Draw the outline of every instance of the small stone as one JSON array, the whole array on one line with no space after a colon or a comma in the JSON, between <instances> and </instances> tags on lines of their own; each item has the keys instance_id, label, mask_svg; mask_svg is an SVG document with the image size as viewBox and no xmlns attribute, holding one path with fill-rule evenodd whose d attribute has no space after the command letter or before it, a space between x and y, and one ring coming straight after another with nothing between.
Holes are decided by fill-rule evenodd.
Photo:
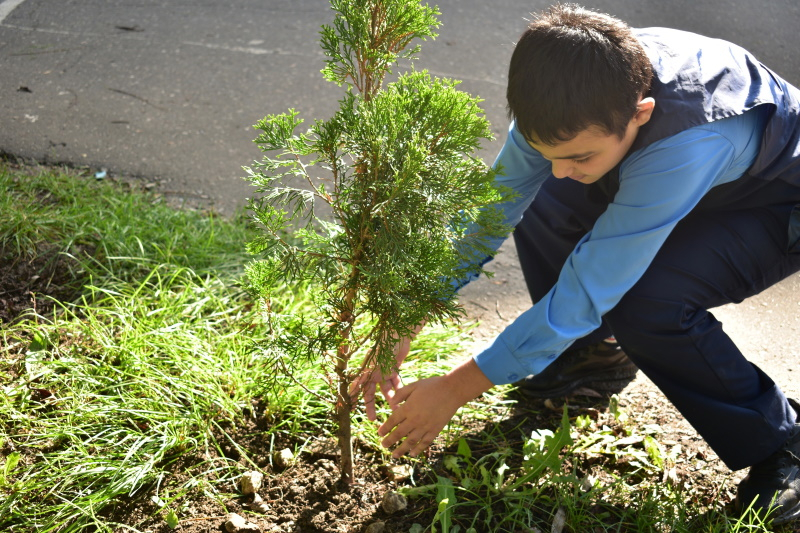
<instances>
[{"instance_id":1,"label":"small stone","mask_svg":"<svg viewBox=\"0 0 800 533\"><path fill-rule=\"evenodd\" d=\"M248 522L246 519L235 513L231 513L227 515L227 519L225 524L225 528L228 533L260 533L260 528L255 524Z\"/></svg>"},{"instance_id":2,"label":"small stone","mask_svg":"<svg viewBox=\"0 0 800 533\"><path fill-rule=\"evenodd\" d=\"M365 529L365 533L382 533L385 529L385 522L381 521L377 521L372 523Z\"/></svg>"},{"instance_id":3,"label":"small stone","mask_svg":"<svg viewBox=\"0 0 800 533\"><path fill-rule=\"evenodd\" d=\"M563 508L560 507L557 511L552 524L551 529L551 533L562 533L565 525L566 519L566 514Z\"/></svg>"},{"instance_id":4,"label":"small stone","mask_svg":"<svg viewBox=\"0 0 800 533\"><path fill-rule=\"evenodd\" d=\"M253 511L261 514L265 514L270 508L269 506L258 493L253 494L253 499L251 503L247 504L248 508Z\"/></svg>"},{"instance_id":5,"label":"small stone","mask_svg":"<svg viewBox=\"0 0 800 533\"><path fill-rule=\"evenodd\" d=\"M255 494L260 489L263 478L263 474L255 471L248 471L243 474L240 480L240 491L245 495Z\"/></svg>"},{"instance_id":6,"label":"small stone","mask_svg":"<svg viewBox=\"0 0 800 533\"><path fill-rule=\"evenodd\" d=\"M390 466L391 477L390 479L397 481L402 481L407 479L411 477L414 469L413 465L407 464L399 464Z\"/></svg>"},{"instance_id":7,"label":"small stone","mask_svg":"<svg viewBox=\"0 0 800 533\"><path fill-rule=\"evenodd\" d=\"M278 452L273 453L273 465L280 470L286 469L293 464L295 458L293 453L290 449L286 448Z\"/></svg>"},{"instance_id":8,"label":"small stone","mask_svg":"<svg viewBox=\"0 0 800 533\"><path fill-rule=\"evenodd\" d=\"M407 508L407 500L403 495L393 491L389 491L384 496L381 503L381 508L388 514L393 514Z\"/></svg>"}]
</instances>

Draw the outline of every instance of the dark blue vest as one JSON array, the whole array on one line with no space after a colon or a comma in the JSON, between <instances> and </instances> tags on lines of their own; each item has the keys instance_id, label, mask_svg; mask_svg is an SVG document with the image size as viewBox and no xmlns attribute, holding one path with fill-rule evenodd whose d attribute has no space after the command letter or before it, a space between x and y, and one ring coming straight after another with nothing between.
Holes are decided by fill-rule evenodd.
<instances>
[{"instance_id":1,"label":"dark blue vest","mask_svg":"<svg viewBox=\"0 0 800 533\"><path fill-rule=\"evenodd\" d=\"M760 152L748 173L754 177L767 180L778 178L800 186L800 91L782 79L741 47L725 41L676 30L661 28L647 28L634 31L652 62L654 73L650 94L655 100L655 108L651 120L641 128L631 150L635 150L694 126L741 114L758 106L766 105L770 107L770 117L767 123Z\"/></svg>"}]
</instances>

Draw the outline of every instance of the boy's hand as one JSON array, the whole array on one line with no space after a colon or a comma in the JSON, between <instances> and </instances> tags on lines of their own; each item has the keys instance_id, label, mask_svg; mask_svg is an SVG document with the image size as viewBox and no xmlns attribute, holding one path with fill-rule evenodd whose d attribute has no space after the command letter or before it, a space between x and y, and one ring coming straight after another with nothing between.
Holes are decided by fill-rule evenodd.
<instances>
[{"instance_id":1,"label":"boy's hand","mask_svg":"<svg viewBox=\"0 0 800 533\"><path fill-rule=\"evenodd\" d=\"M407 453L416 456L427 448L450 420L461 405L448 390L445 376L437 376L415 382L399 389L389 401L394 411L379 429L378 434L384 438L381 443L384 447L389 448L404 439L402 443L392 454L395 459Z\"/></svg>"},{"instance_id":2,"label":"boy's hand","mask_svg":"<svg viewBox=\"0 0 800 533\"><path fill-rule=\"evenodd\" d=\"M379 427L378 434L383 437L382 445L388 448L403 440L401 444L392 454L395 459L407 453L416 456L429 446L461 406L491 388L492 384L480 370L474 360L471 359L446 375L423 379L396 390L392 397L388 399L393 411L392 415Z\"/></svg>"},{"instance_id":3,"label":"boy's hand","mask_svg":"<svg viewBox=\"0 0 800 533\"><path fill-rule=\"evenodd\" d=\"M400 339L394 349L396 365L392 374L384 375L378 367L367 368L352 382L349 391L351 398L354 403L362 391L368 420L376 421L375 395L378 387L388 403L400 387L401 381L399 374L400 367L409 354L411 342L424 325L420 325L413 331L413 336Z\"/></svg>"}]
</instances>

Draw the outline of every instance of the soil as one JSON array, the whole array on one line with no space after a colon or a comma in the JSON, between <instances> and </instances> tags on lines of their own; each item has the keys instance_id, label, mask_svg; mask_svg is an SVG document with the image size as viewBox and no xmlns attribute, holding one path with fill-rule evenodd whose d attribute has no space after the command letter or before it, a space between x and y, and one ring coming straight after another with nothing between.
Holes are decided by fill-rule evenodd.
<instances>
[{"instance_id":1,"label":"soil","mask_svg":"<svg viewBox=\"0 0 800 533\"><path fill-rule=\"evenodd\" d=\"M170 504L171 508L181 508L179 527L171 530L150 491L107 511L107 518L126 524L135 524L139 530L157 533L200 533L226 531L227 513L237 513L256 526L258 531L276 533L302 532L307 533L360 533L372 526L385 533L408 532L415 523L427 526L434 518L435 504L430 498L408 499L408 507L396 513L385 512L381 503L386 494L412 482L404 477L410 473L416 485L435 483L437 475L447 475L442 463L445 453L455 454L455 449L443 449L440 443L432 448L426 461L401 460L389 465L380 460L381 455L364 442L358 442L356 448L356 484L346 491L340 486L335 445L332 441L317 441L306 435L293 442L272 442L258 436L272 422L256 407L251 418L240 428L225 427L228 436L257 461L258 469L265 474L259 494L269 507L264 513L251 513L248 508L254 497L242 495L236 479L222 486L231 496L223 501L207 496L201 488ZM655 396L637 378L625 390L621 407L629 412L648 413L640 419L642 424L659 424L664 431L658 440L667 447L681 445L680 458L668 473L671 479L680 484L687 495L702 505L711 506L716 499L726 502L732 501L735 481L707 447L683 421L664 408L664 400ZM512 409L499 425L509 446L521 448L523 436L544 428L555 429L559 426L563 402L568 402L571 416L588 415L614 424L607 411L608 399L585 390L587 394L553 401L527 400L523 406ZM170 465L169 483L160 487L161 494L186 481L193 466L201 463L205 457L186 456L178 464ZM269 450L304 448L302 453L284 468L276 467ZM476 456L496 451L480 449L482 424L477 424L467 438ZM621 469L607 461L594 465L594 471L602 473L602 468ZM221 450L230 459L239 459L238 451L232 447ZM391 472L401 464L407 470L399 479ZM253 467L241 461L243 471Z\"/></svg>"}]
</instances>

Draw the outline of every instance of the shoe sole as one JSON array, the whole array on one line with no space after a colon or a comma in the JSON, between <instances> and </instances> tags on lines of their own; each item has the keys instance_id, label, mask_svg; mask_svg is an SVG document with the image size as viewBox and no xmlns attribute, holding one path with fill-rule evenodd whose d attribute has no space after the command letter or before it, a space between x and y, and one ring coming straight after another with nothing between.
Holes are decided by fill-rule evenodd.
<instances>
[{"instance_id":1,"label":"shoe sole","mask_svg":"<svg viewBox=\"0 0 800 533\"><path fill-rule=\"evenodd\" d=\"M632 380L638 372L638 368L633 363L613 370L581 377L558 388L543 390L534 390L528 389L523 386L518 386L517 390L525 396L533 398L550 398L567 396L573 391L583 387L595 390L599 392L619 391Z\"/></svg>"},{"instance_id":2,"label":"shoe sole","mask_svg":"<svg viewBox=\"0 0 800 533\"><path fill-rule=\"evenodd\" d=\"M800 502L791 509L779 515L774 517L773 522L772 520L773 525L781 525L790 523L796 521L800 519Z\"/></svg>"}]
</instances>

